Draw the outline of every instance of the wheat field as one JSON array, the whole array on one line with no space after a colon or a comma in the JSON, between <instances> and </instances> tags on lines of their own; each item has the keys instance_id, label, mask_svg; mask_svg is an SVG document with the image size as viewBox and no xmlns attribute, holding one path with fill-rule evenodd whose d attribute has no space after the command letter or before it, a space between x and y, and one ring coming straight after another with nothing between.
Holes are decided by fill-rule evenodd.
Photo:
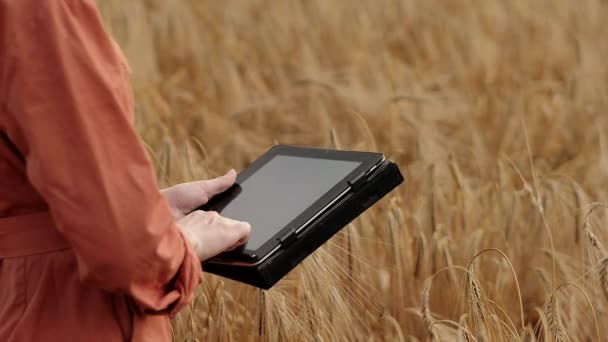
<instances>
[{"instance_id":1,"label":"wheat field","mask_svg":"<svg viewBox=\"0 0 608 342\"><path fill-rule=\"evenodd\" d=\"M98 3L110 30L130 61L136 102L137 127L152 156L162 186L216 176L233 167L240 170L275 143L382 152L401 167L407 181L338 234L268 292L206 274L194 301L172 322L176 341L599 341L608 340L608 207L601 203L608 201L608 24L608 2L600 0L424 0L273 0L103 0Z\"/></svg>"}]
</instances>

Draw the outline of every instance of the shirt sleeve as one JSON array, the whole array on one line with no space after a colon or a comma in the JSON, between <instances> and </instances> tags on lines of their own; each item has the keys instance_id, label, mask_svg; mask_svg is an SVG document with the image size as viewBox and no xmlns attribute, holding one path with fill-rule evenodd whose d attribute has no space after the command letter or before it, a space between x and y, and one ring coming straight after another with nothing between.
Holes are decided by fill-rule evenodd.
<instances>
[{"instance_id":1,"label":"shirt sleeve","mask_svg":"<svg viewBox=\"0 0 608 342\"><path fill-rule=\"evenodd\" d=\"M143 311L168 311L172 316L190 300L194 287L200 282L200 261L177 227L164 197L160 194L151 162L132 124L132 108L129 85L124 64L119 53L104 28L94 0L30 0L10 1L0 0L3 13L5 40L2 47L5 52L6 90L7 133L25 156L27 177L47 203L58 229L71 243L78 262L79 273L84 281L109 291L128 293Z\"/></svg>"}]
</instances>

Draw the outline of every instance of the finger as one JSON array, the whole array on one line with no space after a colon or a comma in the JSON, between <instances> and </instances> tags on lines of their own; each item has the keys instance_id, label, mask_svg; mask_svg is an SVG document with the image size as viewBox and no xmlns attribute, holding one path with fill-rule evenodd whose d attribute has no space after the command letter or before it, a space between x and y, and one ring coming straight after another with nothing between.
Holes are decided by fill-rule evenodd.
<instances>
[{"instance_id":1,"label":"finger","mask_svg":"<svg viewBox=\"0 0 608 342\"><path fill-rule=\"evenodd\" d=\"M225 252L229 252L234 250L243 245L243 243L238 243L238 242L234 244L226 249Z\"/></svg>"},{"instance_id":2,"label":"finger","mask_svg":"<svg viewBox=\"0 0 608 342\"><path fill-rule=\"evenodd\" d=\"M230 245L242 239L246 239L250 236L251 227L249 223L243 222L228 218L224 216L218 215L216 219L221 220L225 230L229 233L229 243Z\"/></svg>"},{"instance_id":3,"label":"finger","mask_svg":"<svg viewBox=\"0 0 608 342\"><path fill-rule=\"evenodd\" d=\"M231 241L237 240L231 246L226 249L226 251L230 251L235 249L240 246L241 246L247 242L249 237L251 228L249 224L243 222L239 222L234 228L236 233L233 240Z\"/></svg>"},{"instance_id":4,"label":"finger","mask_svg":"<svg viewBox=\"0 0 608 342\"><path fill-rule=\"evenodd\" d=\"M233 169L224 175L213 179L196 182L194 184L198 185L202 189L203 195L202 197L208 200L214 196L225 191L231 187L235 183L236 179L236 173Z\"/></svg>"},{"instance_id":5,"label":"finger","mask_svg":"<svg viewBox=\"0 0 608 342\"><path fill-rule=\"evenodd\" d=\"M243 243L247 241L250 235L251 231L251 227L249 223L244 222L240 222L239 225L239 230L237 235L238 239L237 242L242 241Z\"/></svg>"},{"instance_id":6,"label":"finger","mask_svg":"<svg viewBox=\"0 0 608 342\"><path fill-rule=\"evenodd\" d=\"M231 169L226 175L213 179L180 184L163 191L174 207L184 213L189 212L207 203L213 196L226 190L232 186L236 179L236 172Z\"/></svg>"},{"instance_id":7,"label":"finger","mask_svg":"<svg viewBox=\"0 0 608 342\"><path fill-rule=\"evenodd\" d=\"M234 230L235 234L233 241L233 243L237 243L242 242L241 244L247 241L250 235L251 230L251 226L247 223L243 222L241 222L236 225L236 229Z\"/></svg>"}]
</instances>

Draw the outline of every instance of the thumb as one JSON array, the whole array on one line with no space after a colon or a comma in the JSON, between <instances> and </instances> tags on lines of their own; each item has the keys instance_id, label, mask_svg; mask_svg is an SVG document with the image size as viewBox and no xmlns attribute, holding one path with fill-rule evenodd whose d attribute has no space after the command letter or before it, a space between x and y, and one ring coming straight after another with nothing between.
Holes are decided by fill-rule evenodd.
<instances>
[{"instance_id":1,"label":"thumb","mask_svg":"<svg viewBox=\"0 0 608 342\"><path fill-rule=\"evenodd\" d=\"M169 201L172 206L184 214L189 212L205 204L214 196L225 191L233 185L236 180L236 172L231 169L228 173L220 177L212 179L179 184L168 189L163 190L163 193Z\"/></svg>"},{"instance_id":2,"label":"thumb","mask_svg":"<svg viewBox=\"0 0 608 342\"><path fill-rule=\"evenodd\" d=\"M230 251L244 244L248 241L249 235L250 237L251 228L250 224L245 222L239 222L236 226L232 231L234 235L232 237L230 242L230 246L225 251Z\"/></svg>"},{"instance_id":3,"label":"thumb","mask_svg":"<svg viewBox=\"0 0 608 342\"><path fill-rule=\"evenodd\" d=\"M229 172L222 176L213 179L196 182L198 186L199 185L203 192L203 197L209 200L214 196L225 191L231 187L235 183L236 179L236 173L234 169L231 169Z\"/></svg>"}]
</instances>

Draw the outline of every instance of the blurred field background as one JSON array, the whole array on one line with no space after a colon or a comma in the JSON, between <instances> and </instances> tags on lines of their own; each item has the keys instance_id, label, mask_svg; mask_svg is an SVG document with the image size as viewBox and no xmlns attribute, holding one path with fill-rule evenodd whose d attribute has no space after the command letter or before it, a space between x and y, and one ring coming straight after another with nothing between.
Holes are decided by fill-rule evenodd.
<instances>
[{"instance_id":1,"label":"blurred field background","mask_svg":"<svg viewBox=\"0 0 608 342\"><path fill-rule=\"evenodd\" d=\"M137 107L137 126L155 161L162 186L220 175L233 166L239 170L275 143L380 151L399 164L408 182L352 223L267 293L207 274L194 303L173 322L176 341L590 341L608 339L608 218L605 205L608 193L607 117L608 103L608 2L597 0L482 1L478 0L271 1L253 0L106 0L98 2L110 29L130 62Z\"/></svg>"}]
</instances>

